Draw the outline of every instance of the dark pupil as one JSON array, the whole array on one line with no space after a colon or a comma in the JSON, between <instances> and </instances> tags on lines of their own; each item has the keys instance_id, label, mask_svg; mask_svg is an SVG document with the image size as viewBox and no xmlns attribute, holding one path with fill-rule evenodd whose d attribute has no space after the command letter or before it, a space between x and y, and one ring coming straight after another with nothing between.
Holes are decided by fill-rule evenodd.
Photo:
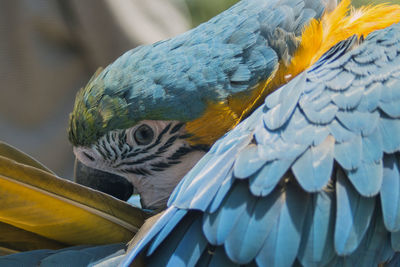
<instances>
[{"instance_id":1,"label":"dark pupil","mask_svg":"<svg viewBox=\"0 0 400 267\"><path fill-rule=\"evenodd\" d=\"M149 126L145 125L142 125L135 131L134 136L135 141L140 145L144 145L149 144L152 140L154 136L154 134L152 130Z\"/></svg>"}]
</instances>

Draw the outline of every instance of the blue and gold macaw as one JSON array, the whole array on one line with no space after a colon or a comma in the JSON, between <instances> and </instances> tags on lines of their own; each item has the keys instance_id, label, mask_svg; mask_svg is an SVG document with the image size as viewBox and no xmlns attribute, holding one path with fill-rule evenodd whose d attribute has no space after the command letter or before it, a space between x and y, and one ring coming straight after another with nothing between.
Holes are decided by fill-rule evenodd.
<instances>
[{"instance_id":1,"label":"blue and gold macaw","mask_svg":"<svg viewBox=\"0 0 400 267\"><path fill-rule=\"evenodd\" d=\"M344 0L338 5L320 0L243 0L218 16L190 31L174 38L128 51L105 69L98 72L78 94L70 120L69 135L77 160L77 182L105 191L125 201L135 191L140 194L142 207L154 210L165 210L146 224L132 242L126 254L107 258L102 264L127 266L143 261L150 266L224 266L247 265L270 266L373 266L390 261L393 267L399 262L396 252L400 250L400 177L399 164L400 136L400 24L400 6L381 5L349 10L349 0Z\"/></svg>"}]
</instances>

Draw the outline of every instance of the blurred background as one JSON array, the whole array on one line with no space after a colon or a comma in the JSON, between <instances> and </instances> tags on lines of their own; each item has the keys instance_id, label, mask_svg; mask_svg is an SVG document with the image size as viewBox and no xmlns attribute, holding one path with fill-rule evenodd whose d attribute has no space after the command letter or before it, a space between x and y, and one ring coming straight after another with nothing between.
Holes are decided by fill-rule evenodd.
<instances>
[{"instance_id":1,"label":"blurred background","mask_svg":"<svg viewBox=\"0 0 400 267\"><path fill-rule=\"evenodd\" d=\"M139 45L152 43L181 33L207 20L237 2L237 0L59 0L0 0L0 78L1 82L0 93L0 139L18 148L34 157L62 177L72 178L73 168L73 155L66 131L69 115L72 110L76 92L83 87L99 66L105 67L124 52ZM357 6L372 2L368 0L359 0L353 3ZM382 0L374 2L388 2Z\"/></svg>"}]
</instances>

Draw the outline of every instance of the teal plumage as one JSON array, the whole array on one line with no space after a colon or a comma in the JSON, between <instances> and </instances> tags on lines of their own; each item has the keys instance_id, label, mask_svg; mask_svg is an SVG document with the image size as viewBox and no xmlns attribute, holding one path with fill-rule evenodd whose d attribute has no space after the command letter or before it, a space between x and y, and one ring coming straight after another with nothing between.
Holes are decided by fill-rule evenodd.
<instances>
[{"instance_id":1,"label":"teal plumage","mask_svg":"<svg viewBox=\"0 0 400 267\"><path fill-rule=\"evenodd\" d=\"M218 140L207 153L176 187L169 200L167 209L133 246L124 255L120 253L99 262L105 264L127 266L142 256L148 266L236 266L243 265L278 266L375 266L379 263L390 261L389 267L399 263L400 239L399 193L400 185L399 164L400 134L400 25L396 24L381 30L373 31L364 38L357 34L337 43L311 66L266 97L264 102L231 131ZM127 128L144 119L176 120L188 123L198 118L208 109L208 102L225 101L237 93L248 94L258 84L272 75L279 65L291 61L299 47L298 39L305 25L313 18L321 18L325 4L319 1L288 1L244 0L219 16L191 31L175 38L129 51L91 80L86 88L78 96L75 110L71 117L70 140L76 146L88 146L110 130Z\"/></svg>"},{"instance_id":2,"label":"teal plumage","mask_svg":"<svg viewBox=\"0 0 400 267\"><path fill-rule=\"evenodd\" d=\"M203 262L203 257L218 257L212 251L224 254L229 263L246 264L255 263L261 266L290 266L296 262L304 266L360 266L375 266L392 258L396 261L399 216L397 216L399 179L398 165L400 145L398 125L400 116L386 106L398 106L400 99L396 95L400 88L400 24L385 29L374 32L354 48L357 38L353 37L338 44L329 51L312 67L266 98L265 104L215 144L204 160L183 178L170 198L168 214L186 211L186 216L195 217L202 221L202 236L197 238L200 245L207 239L209 246L201 246L203 253L198 261ZM166 237L162 218L148 234L151 238L145 238L128 255L121 266L128 264L140 250L144 250L149 245L152 249L147 252L148 261L162 257L170 257L177 252L169 246L180 247L179 243L170 244L179 228L179 223ZM160 245L157 232L163 232L164 242L155 250L154 237ZM363 63L362 55L370 55ZM392 50L398 51L394 57Z\"/></svg>"},{"instance_id":3,"label":"teal plumage","mask_svg":"<svg viewBox=\"0 0 400 267\"><path fill-rule=\"evenodd\" d=\"M74 110L70 118L69 138L73 145L90 145L110 130L127 128L144 119L190 121L200 117L206 110L208 104L226 100L233 94L240 92L250 92L257 83L264 80L276 69L279 59L289 60L298 45L296 37L300 36L303 27L312 18L321 16L323 9L323 2L307 0L273 1L257 0L255 1L243 1L198 27L177 37L150 45L142 46L127 52L102 71L96 74L77 97Z\"/></svg>"}]
</instances>

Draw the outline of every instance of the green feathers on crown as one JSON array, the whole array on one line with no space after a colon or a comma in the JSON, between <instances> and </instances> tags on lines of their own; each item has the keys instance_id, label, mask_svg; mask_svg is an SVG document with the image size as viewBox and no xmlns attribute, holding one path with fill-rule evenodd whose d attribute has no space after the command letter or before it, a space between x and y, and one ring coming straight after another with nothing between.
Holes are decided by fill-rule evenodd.
<instances>
[{"instance_id":1,"label":"green feathers on crown","mask_svg":"<svg viewBox=\"0 0 400 267\"><path fill-rule=\"evenodd\" d=\"M128 113L128 105L125 99L115 95L112 96L105 93L105 88L101 78L99 76L102 70L100 67L90 80L85 88L83 88L77 93L73 111L70 115L68 133L70 142L75 146L89 146L109 131L115 129L122 129L127 128L134 124L129 118Z\"/></svg>"}]
</instances>

